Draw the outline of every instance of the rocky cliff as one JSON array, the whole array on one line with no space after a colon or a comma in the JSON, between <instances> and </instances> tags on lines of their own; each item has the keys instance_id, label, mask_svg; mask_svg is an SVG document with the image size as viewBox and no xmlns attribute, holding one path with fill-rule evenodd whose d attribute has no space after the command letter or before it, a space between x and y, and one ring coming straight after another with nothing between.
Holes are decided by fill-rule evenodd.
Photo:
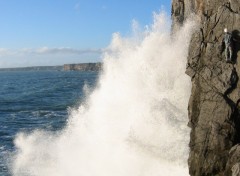
<instances>
[{"instance_id":1,"label":"rocky cliff","mask_svg":"<svg viewBox=\"0 0 240 176\"><path fill-rule=\"evenodd\" d=\"M172 0L172 19L173 23L172 27L173 31L183 24L184 20L186 20L191 13L197 14L199 18L199 28L192 36L190 44L186 72L191 77L192 83L192 90L188 108L189 114L189 127L191 128L190 145L189 143L190 151L188 162L190 175L195 176L221 176L240 175L240 103L240 83L239 79L240 73L240 36L239 32L240 28L240 0ZM222 30L228 27L228 31L232 32L234 38L235 38L233 51L233 63L226 63L224 53L220 51L224 34Z\"/></svg>"},{"instance_id":2,"label":"rocky cliff","mask_svg":"<svg viewBox=\"0 0 240 176\"><path fill-rule=\"evenodd\" d=\"M82 63L80 64L64 64L64 70L67 71L101 71L102 67L102 63Z\"/></svg>"}]
</instances>

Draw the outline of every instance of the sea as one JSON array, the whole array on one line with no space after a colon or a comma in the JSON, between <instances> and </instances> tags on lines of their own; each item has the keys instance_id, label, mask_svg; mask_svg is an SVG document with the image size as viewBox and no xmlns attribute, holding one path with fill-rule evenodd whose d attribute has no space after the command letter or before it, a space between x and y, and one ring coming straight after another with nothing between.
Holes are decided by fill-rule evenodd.
<instances>
[{"instance_id":1,"label":"sea","mask_svg":"<svg viewBox=\"0 0 240 176\"><path fill-rule=\"evenodd\" d=\"M61 130L66 123L68 117L69 109L76 107L84 100L85 92L84 94L84 89L87 85L89 90L95 87L98 76L98 72L61 71L2 71L0 74L0 149L0 176L9 176L10 172L7 166L7 161L9 157L9 153L15 151L14 142L17 133L21 132L30 133L35 129L39 129L51 131L56 131Z\"/></svg>"},{"instance_id":2,"label":"sea","mask_svg":"<svg viewBox=\"0 0 240 176\"><path fill-rule=\"evenodd\" d=\"M195 27L195 22L188 20L177 32L173 33L169 30L171 22L165 12L153 13L153 23L140 29L136 29L136 24L133 25L133 34L129 36L123 36L119 33L114 33L108 47L103 49L101 59L104 67L100 73L86 72L43 71L15 72L0 72L0 168L2 176L115 176L189 176L187 163L189 148L190 129L187 125L188 121L187 110L191 89L191 80L185 73L189 42Z\"/></svg>"}]
</instances>

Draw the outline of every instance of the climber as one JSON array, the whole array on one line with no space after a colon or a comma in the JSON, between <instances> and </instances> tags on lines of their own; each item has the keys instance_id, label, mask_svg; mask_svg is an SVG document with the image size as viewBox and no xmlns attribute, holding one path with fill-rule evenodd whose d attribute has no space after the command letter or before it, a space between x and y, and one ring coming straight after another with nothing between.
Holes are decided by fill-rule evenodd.
<instances>
[{"instance_id":1,"label":"climber","mask_svg":"<svg viewBox=\"0 0 240 176\"><path fill-rule=\"evenodd\" d=\"M225 53L226 61L227 63L231 62L230 63L232 62L233 48L233 42L232 33L228 32L227 28L225 28L224 31L225 35L224 36L223 43L225 46Z\"/></svg>"}]
</instances>

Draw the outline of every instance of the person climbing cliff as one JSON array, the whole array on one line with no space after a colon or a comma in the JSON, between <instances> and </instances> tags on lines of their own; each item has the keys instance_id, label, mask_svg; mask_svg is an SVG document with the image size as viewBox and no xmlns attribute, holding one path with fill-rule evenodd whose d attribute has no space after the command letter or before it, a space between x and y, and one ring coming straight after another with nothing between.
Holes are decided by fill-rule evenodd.
<instances>
[{"instance_id":1,"label":"person climbing cliff","mask_svg":"<svg viewBox=\"0 0 240 176\"><path fill-rule=\"evenodd\" d=\"M233 40L232 33L228 32L227 28L225 28L224 31L224 36L222 44L222 49L221 53L224 49L225 47L225 52L226 62L228 63L232 63L233 49Z\"/></svg>"}]
</instances>

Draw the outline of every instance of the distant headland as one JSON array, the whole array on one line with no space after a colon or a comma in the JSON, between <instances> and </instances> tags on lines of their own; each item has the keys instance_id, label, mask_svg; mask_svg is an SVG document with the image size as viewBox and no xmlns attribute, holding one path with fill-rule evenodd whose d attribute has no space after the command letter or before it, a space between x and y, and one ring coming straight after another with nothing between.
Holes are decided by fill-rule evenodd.
<instances>
[{"instance_id":1,"label":"distant headland","mask_svg":"<svg viewBox=\"0 0 240 176\"><path fill-rule=\"evenodd\" d=\"M102 68L102 63L98 62L100 63L89 63L73 64L65 64L63 69L65 70L63 71L100 71Z\"/></svg>"},{"instance_id":2,"label":"distant headland","mask_svg":"<svg viewBox=\"0 0 240 176\"><path fill-rule=\"evenodd\" d=\"M97 72L101 70L102 68L102 63L98 62L99 63L86 63L70 64L66 64L59 66L37 66L25 67L7 68L0 68L0 71L95 71Z\"/></svg>"}]
</instances>

